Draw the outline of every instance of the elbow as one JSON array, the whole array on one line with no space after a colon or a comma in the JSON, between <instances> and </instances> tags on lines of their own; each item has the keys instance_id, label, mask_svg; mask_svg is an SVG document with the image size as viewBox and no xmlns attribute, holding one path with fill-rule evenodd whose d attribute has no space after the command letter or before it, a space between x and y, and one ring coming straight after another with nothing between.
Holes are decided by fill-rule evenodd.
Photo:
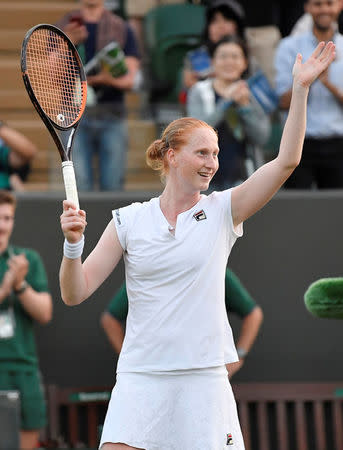
<instances>
[{"instance_id":1,"label":"elbow","mask_svg":"<svg viewBox=\"0 0 343 450\"><path fill-rule=\"evenodd\" d=\"M257 330L260 328L264 318L264 315L262 310L260 306L256 305L252 311L250 312L249 316L251 320L255 325L256 328L257 326Z\"/></svg>"},{"instance_id":2,"label":"elbow","mask_svg":"<svg viewBox=\"0 0 343 450\"><path fill-rule=\"evenodd\" d=\"M51 322L52 318L52 313L44 313L40 318L38 321L41 325L46 325Z\"/></svg>"},{"instance_id":3,"label":"elbow","mask_svg":"<svg viewBox=\"0 0 343 450\"><path fill-rule=\"evenodd\" d=\"M292 167L292 171L294 171L299 165L301 161L301 158L300 158L298 159L294 162L294 163Z\"/></svg>"},{"instance_id":4,"label":"elbow","mask_svg":"<svg viewBox=\"0 0 343 450\"><path fill-rule=\"evenodd\" d=\"M302 158L298 158L293 161L288 162L287 166L286 167L287 172L289 172L289 177L295 169L299 166L301 159Z\"/></svg>"},{"instance_id":5,"label":"elbow","mask_svg":"<svg viewBox=\"0 0 343 450\"><path fill-rule=\"evenodd\" d=\"M53 313L52 299L49 295L49 299L48 303L45 308L42 308L40 316L37 320L41 325L46 325L51 322Z\"/></svg>"},{"instance_id":6,"label":"elbow","mask_svg":"<svg viewBox=\"0 0 343 450\"><path fill-rule=\"evenodd\" d=\"M258 321L260 325L261 325L264 319L264 314L262 308L260 306L256 306L254 311L256 316L256 318Z\"/></svg>"},{"instance_id":7,"label":"elbow","mask_svg":"<svg viewBox=\"0 0 343 450\"><path fill-rule=\"evenodd\" d=\"M282 173L288 175L286 176L290 176L295 169L299 166L301 159L301 155L290 159L285 160L280 154L279 150L279 154L275 160L279 161L280 167L280 171L281 169Z\"/></svg>"},{"instance_id":8,"label":"elbow","mask_svg":"<svg viewBox=\"0 0 343 450\"><path fill-rule=\"evenodd\" d=\"M31 144L27 149L27 159L30 160L37 155L38 151L38 149L32 142Z\"/></svg>"},{"instance_id":9,"label":"elbow","mask_svg":"<svg viewBox=\"0 0 343 450\"><path fill-rule=\"evenodd\" d=\"M75 306L81 303L84 300L75 297L71 295L69 295L62 293L61 296L62 300L66 306Z\"/></svg>"}]
</instances>

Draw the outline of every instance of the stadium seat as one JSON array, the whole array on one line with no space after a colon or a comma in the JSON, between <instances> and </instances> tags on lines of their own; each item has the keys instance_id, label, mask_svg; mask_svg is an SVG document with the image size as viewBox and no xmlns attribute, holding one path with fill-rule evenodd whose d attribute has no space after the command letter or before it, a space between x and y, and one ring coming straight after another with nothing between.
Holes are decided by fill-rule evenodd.
<instances>
[{"instance_id":1,"label":"stadium seat","mask_svg":"<svg viewBox=\"0 0 343 450\"><path fill-rule=\"evenodd\" d=\"M179 74L182 67L185 54L190 50L200 45L203 31L205 24L205 10L203 6L190 4L172 4L159 6L150 10L147 14L144 21L144 35L148 58L148 73L150 97L152 102L177 102L178 94L178 85Z\"/></svg>"}]
</instances>

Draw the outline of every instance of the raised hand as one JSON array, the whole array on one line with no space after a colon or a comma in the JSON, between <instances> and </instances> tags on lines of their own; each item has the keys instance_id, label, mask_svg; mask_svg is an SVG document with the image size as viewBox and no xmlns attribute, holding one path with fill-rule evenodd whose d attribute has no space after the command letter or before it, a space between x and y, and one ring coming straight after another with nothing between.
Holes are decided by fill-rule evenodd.
<instances>
[{"instance_id":1,"label":"raised hand","mask_svg":"<svg viewBox=\"0 0 343 450\"><path fill-rule=\"evenodd\" d=\"M78 210L72 202L65 200L63 203L63 212L60 217L61 227L65 237L69 243L76 243L81 239L87 224L86 219L86 213L82 210Z\"/></svg>"},{"instance_id":2,"label":"raised hand","mask_svg":"<svg viewBox=\"0 0 343 450\"><path fill-rule=\"evenodd\" d=\"M320 42L312 54L306 62L302 63L302 55L300 54L297 55L295 63L293 67L293 72L294 83L295 83L304 87L309 87L313 82L323 72L327 69L336 56L334 43L330 41L326 45L324 42Z\"/></svg>"}]
</instances>

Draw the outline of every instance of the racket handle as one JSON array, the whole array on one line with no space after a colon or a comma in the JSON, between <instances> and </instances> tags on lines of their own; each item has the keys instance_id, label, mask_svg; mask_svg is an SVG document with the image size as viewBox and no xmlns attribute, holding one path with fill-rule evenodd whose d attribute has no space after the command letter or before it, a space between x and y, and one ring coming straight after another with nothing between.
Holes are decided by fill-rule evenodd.
<instances>
[{"instance_id":1,"label":"racket handle","mask_svg":"<svg viewBox=\"0 0 343 450\"><path fill-rule=\"evenodd\" d=\"M72 161L65 161L63 162L62 163L62 168L64 183L66 194L66 196L67 200L72 201L77 207L78 210L79 208L79 202L77 189L76 182L75 173L73 163Z\"/></svg>"}]
</instances>

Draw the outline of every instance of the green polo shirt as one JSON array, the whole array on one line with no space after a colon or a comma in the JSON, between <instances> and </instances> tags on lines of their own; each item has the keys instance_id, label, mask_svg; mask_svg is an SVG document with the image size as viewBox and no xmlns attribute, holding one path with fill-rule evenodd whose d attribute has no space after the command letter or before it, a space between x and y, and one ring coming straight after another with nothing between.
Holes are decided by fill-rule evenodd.
<instances>
[{"instance_id":1,"label":"green polo shirt","mask_svg":"<svg viewBox=\"0 0 343 450\"><path fill-rule=\"evenodd\" d=\"M14 337L6 339L0 339L0 371L19 370L35 370L38 366L38 361L34 333L34 320L23 308L19 299L13 294L4 300L0 305L0 311L7 310L12 303L16 323ZM29 263L29 269L25 279L34 290L38 292L48 292L48 285L46 273L41 259L37 252L31 249L17 247L11 245L10 250L16 255L24 253ZM1 281L8 267L7 262L10 256L7 248L0 256L0 279Z\"/></svg>"},{"instance_id":2,"label":"green polo shirt","mask_svg":"<svg viewBox=\"0 0 343 450\"><path fill-rule=\"evenodd\" d=\"M232 312L243 318L251 312L256 307L256 303L242 284L238 278L231 270L227 269L225 277L225 300L227 312ZM125 321L128 313L128 301L125 282L123 283L119 290L109 303L107 310L113 317L120 321Z\"/></svg>"}]
</instances>

